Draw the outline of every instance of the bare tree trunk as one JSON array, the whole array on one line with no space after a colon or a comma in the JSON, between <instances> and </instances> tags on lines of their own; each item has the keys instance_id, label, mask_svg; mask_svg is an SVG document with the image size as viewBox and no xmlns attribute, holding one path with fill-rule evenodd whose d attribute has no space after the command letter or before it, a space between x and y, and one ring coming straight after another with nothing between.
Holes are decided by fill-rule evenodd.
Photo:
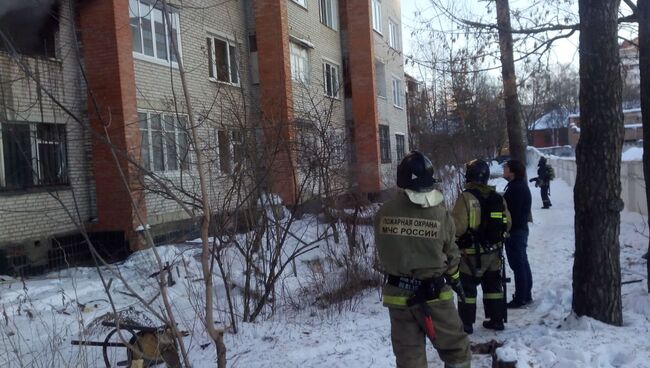
<instances>
[{"instance_id":1,"label":"bare tree trunk","mask_svg":"<svg viewBox=\"0 0 650 368\"><path fill-rule=\"evenodd\" d=\"M526 156L524 138L522 130L522 123L518 98L513 51L513 44L510 20L509 0L496 0L497 19L500 51L500 57L502 65L502 74L504 93L505 110L507 126L507 132L509 144L509 152L512 158L519 160L526 165Z\"/></svg>"},{"instance_id":2,"label":"bare tree trunk","mask_svg":"<svg viewBox=\"0 0 650 368\"><path fill-rule=\"evenodd\" d=\"M643 136L643 162L644 178L650 179L650 4L648 0L639 0L637 3L637 12L639 19L639 57L640 79L640 95L642 114ZM645 188L646 194L646 208L650 208L650 186L646 184ZM647 283L648 291L650 294L650 262L646 259L647 269ZM646 254L647 259L650 252L650 241L649 239L648 250Z\"/></svg>"},{"instance_id":3,"label":"bare tree trunk","mask_svg":"<svg viewBox=\"0 0 650 368\"><path fill-rule=\"evenodd\" d=\"M576 251L573 272L573 309L577 315L586 315L612 325L622 325L621 281L619 236L620 230L620 212L624 207L621 199L620 166L623 134L622 89L617 38L618 29L617 16L620 0L579 0L580 28L580 84L581 136L576 150L577 174L574 190Z\"/></svg>"},{"instance_id":4,"label":"bare tree trunk","mask_svg":"<svg viewBox=\"0 0 650 368\"><path fill-rule=\"evenodd\" d=\"M223 331L216 329L214 325L213 304L213 282L211 268L211 255L209 237L209 230L211 218L210 195L208 188L206 175L207 171L204 166L204 159L199 140L196 121L187 84L185 72L180 52L176 46L177 42L175 35L171 28L171 18L169 14L166 0L162 0L166 22L172 35L171 50L175 55L176 59L188 116L191 136L194 143L197 163L197 171L199 178L201 198L202 200L202 218L200 234L201 234L202 246L201 262L204 280L205 292L205 318L204 323L209 336L214 342L218 358L218 368L226 368L226 348L223 339Z\"/></svg>"}]
</instances>

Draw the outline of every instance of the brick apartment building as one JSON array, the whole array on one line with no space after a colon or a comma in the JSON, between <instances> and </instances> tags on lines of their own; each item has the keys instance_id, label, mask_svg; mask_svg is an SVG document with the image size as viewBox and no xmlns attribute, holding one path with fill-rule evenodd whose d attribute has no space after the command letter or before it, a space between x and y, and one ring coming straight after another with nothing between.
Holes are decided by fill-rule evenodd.
<instances>
[{"instance_id":1,"label":"brick apartment building","mask_svg":"<svg viewBox=\"0 0 650 368\"><path fill-rule=\"evenodd\" d=\"M189 167L197 154L188 148L187 114L174 47L179 50L192 104L200 124L201 142L217 147L219 153L208 170L210 181L225 183L237 160L242 121L261 116L267 127L277 128L282 139L292 139L313 114L315 96L326 103L333 130L351 140L351 171L355 174L348 186L373 194L393 185L395 165L408 149L399 0L169 0L166 13L160 0L45 0L0 7L0 29L6 37L0 40L0 225L0 274L5 260L29 269L55 267L63 252L87 252L77 226L85 226L94 242L114 253L134 246L138 228L150 225L158 241L169 241L194 223L176 202L159 193L142 190L142 173L122 155L114 157L105 140L169 182L194 185L197 178ZM275 162L271 189L287 203L296 202L297 191L286 172L294 173L295 159L289 151ZM211 199L217 209L221 196L217 189ZM243 119L235 115L243 109Z\"/></svg>"}]
</instances>

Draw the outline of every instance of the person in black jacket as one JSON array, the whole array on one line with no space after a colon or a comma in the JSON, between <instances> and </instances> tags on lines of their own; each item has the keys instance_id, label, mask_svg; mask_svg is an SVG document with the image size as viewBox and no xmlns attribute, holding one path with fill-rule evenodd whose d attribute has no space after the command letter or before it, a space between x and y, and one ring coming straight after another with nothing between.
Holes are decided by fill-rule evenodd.
<instances>
[{"instance_id":1,"label":"person in black jacket","mask_svg":"<svg viewBox=\"0 0 650 368\"><path fill-rule=\"evenodd\" d=\"M529 182L535 182L535 186L540 188L540 192L542 200L543 205L542 209L549 209L552 205L549 197L550 193L550 183L553 178L552 169L547 163L547 159L544 157L540 157L538 164L538 176L529 180Z\"/></svg>"},{"instance_id":2,"label":"person in black jacket","mask_svg":"<svg viewBox=\"0 0 650 368\"><path fill-rule=\"evenodd\" d=\"M527 243L529 231L528 226L531 210L531 193L525 179L526 170L524 165L519 160L509 160L504 166L504 178L509 181L504 196L510 213L512 218L512 225L509 238L506 239L505 245L508 262L514 274L515 282L515 292L512 300L507 305L510 309L520 308L532 302L532 296L531 292L533 283L531 269L528 261L527 252Z\"/></svg>"}]
</instances>

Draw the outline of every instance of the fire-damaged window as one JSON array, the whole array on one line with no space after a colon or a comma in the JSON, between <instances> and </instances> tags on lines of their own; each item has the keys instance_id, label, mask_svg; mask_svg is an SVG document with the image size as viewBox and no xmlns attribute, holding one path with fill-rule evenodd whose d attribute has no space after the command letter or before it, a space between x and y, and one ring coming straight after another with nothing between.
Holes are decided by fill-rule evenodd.
<instances>
[{"instance_id":1,"label":"fire-damaged window","mask_svg":"<svg viewBox=\"0 0 650 368\"><path fill-rule=\"evenodd\" d=\"M11 122L0 124L0 154L2 158L0 168L0 188L11 190L41 186L58 185L64 185L68 183L68 175L66 147L66 138L65 125L60 124Z\"/></svg>"},{"instance_id":2,"label":"fire-damaged window","mask_svg":"<svg viewBox=\"0 0 650 368\"><path fill-rule=\"evenodd\" d=\"M7 1L9 5L3 5L4 1L0 1L0 23L0 30L5 37L0 37L0 49L9 52L15 50L22 55L46 57L56 57L55 46L55 41L59 28L59 10L60 4L58 0L44 0L40 1Z\"/></svg>"}]
</instances>

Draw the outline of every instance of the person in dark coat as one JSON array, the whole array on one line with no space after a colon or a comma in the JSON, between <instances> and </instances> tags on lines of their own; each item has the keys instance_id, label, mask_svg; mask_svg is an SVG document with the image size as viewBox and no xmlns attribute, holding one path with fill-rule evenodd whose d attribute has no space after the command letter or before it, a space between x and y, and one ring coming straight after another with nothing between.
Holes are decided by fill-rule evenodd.
<instances>
[{"instance_id":1,"label":"person in dark coat","mask_svg":"<svg viewBox=\"0 0 650 368\"><path fill-rule=\"evenodd\" d=\"M544 157L540 157L538 164L538 168L537 172L538 176L529 180L531 182L535 182L535 185L540 188L540 192L544 209L549 209L552 205L549 197L550 193L550 183L553 178L553 172L551 168L547 163L547 159Z\"/></svg>"},{"instance_id":2,"label":"person in dark coat","mask_svg":"<svg viewBox=\"0 0 650 368\"><path fill-rule=\"evenodd\" d=\"M506 239L505 245L508 262L514 274L515 284L515 292L512 299L507 305L510 309L520 308L532 302L532 287L533 283L531 269L528 261L527 252L527 243L529 231L528 226L528 222L531 212L531 193L525 180L526 168L519 160L509 160L504 166L504 178L509 181L504 195L512 220L512 225L509 238Z\"/></svg>"}]
</instances>

